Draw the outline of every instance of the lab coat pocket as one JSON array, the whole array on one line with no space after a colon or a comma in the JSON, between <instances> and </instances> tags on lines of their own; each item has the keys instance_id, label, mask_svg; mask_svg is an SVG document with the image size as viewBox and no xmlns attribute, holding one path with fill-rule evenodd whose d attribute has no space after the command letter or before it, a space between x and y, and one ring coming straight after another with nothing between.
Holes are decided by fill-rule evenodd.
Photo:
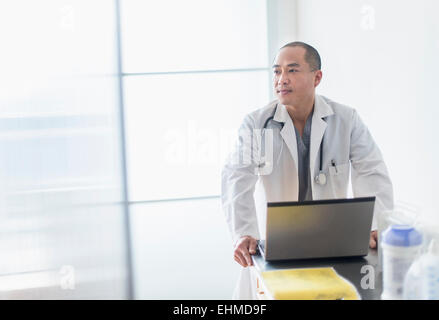
<instances>
[{"instance_id":1,"label":"lab coat pocket","mask_svg":"<svg viewBox=\"0 0 439 320\"><path fill-rule=\"evenodd\" d=\"M350 162L334 166L330 165L329 168L329 175L330 185L332 188L332 193L335 198L346 198L347 194L347 189L349 184L350 166Z\"/></svg>"}]
</instances>

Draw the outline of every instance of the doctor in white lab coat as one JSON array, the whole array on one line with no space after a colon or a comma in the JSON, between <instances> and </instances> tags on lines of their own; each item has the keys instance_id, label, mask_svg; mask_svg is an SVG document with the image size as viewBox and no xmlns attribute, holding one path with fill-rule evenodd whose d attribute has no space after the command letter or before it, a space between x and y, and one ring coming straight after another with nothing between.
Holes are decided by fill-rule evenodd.
<instances>
[{"instance_id":1,"label":"doctor in white lab coat","mask_svg":"<svg viewBox=\"0 0 439 320\"><path fill-rule=\"evenodd\" d=\"M353 108L337 103L314 93L322 78L320 56L314 48L302 42L294 42L286 45L280 49L274 61L273 70L273 86L278 99L246 116L239 131L239 140L236 148L229 158L222 171L222 204L234 244L234 258L243 268L233 297L237 299L251 299L256 296L248 266L252 265L251 254L255 253L257 240L266 235L260 233L265 229L267 202L312 200L338 198L347 198L348 188L351 182L353 197L376 196L376 200L371 232L370 247L375 248L377 244L377 213L393 208L393 188L383 158L369 131Z\"/></svg>"}]
</instances>

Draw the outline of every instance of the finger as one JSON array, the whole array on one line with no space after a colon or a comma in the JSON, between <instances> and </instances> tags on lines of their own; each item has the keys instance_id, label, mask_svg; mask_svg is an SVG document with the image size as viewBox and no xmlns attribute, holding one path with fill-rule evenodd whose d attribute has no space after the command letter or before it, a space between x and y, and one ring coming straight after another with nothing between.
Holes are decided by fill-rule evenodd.
<instances>
[{"instance_id":1,"label":"finger","mask_svg":"<svg viewBox=\"0 0 439 320\"><path fill-rule=\"evenodd\" d=\"M369 248L375 249L376 247L376 242L373 237L374 236L371 236L369 246L371 247Z\"/></svg>"},{"instance_id":2,"label":"finger","mask_svg":"<svg viewBox=\"0 0 439 320\"><path fill-rule=\"evenodd\" d=\"M256 253L257 241L255 239L251 239L250 241L249 252L250 254L254 254Z\"/></svg>"},{"instance_id":3,"label":"finger","mask_svg":"<svg viewBox=\"0 0 439 320\"><path fill-rule=\"evenodd\" d=\"M374 239L376 242L376 247L380 246L379 245L378 233L379 232L375 231Z\"/></svg>"},{"instance_id":4,"label":"finger","mask_svg":"<svg viewBox=\"0 0 439 320\"><path fill-rule=\"evenodd\" d=\"M378 235L377 231L375 230L376 231L372 231L372 235L374 240L377 241Z\"/></svg>"},{"instance_id":5,"label":"finger","mask_svg":"<svg viewBox=\"0 0 439 320\"><path fill-rule=\"evenodd\" d=\"M242 248L241 253L243 256L246 262L247 266L249 266L253 265L252 262L252 260L248 251L249 250L243 249Z\"/></svg>"},{"instance_id":6,"label":"finger","mask_svg":"<svg viewBox=\"0 0 439 320\"><path fill-rule=\"evenodd\" d=\"M238 251L236 251L234 256L236 261L244 267L248 266L247 265L245 260L242 254Z\"/></svg>"},{"instance_id":7,"label":"finger","mask_svg":"<svg viewBox=\"0 0 439 320\"><path fill-rule=\"evenodd\" d=\"M371 232L370 243L370 247L374 249L377 247L378 243L377 237L378 235L376 230L372 231Z\"/></svg>"},{"instance_id":8,"label":"finger","mask_svg":"<svg viewBox=\"0 0 439 320\"><path fill-rule=\"evenodd\" d=\"M234 256L234 260L240 265L243 266L242 263L242 261L236 256Z\"/></svg>"},{"instance_id":9,"label":"finger","mask_svg":"<svg viewBox=\"0 0 439 320\"><path fill-rule=\"evenodd\" d=\"M236 256L234 256L234 259L239 265L243 266L242 261Z\"/></svg>"}]
</instances>

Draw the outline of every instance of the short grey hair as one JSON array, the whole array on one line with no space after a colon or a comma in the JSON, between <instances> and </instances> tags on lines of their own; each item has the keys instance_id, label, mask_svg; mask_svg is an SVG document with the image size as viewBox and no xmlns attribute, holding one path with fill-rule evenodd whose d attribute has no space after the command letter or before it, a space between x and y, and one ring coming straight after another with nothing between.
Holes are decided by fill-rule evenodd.
<instances>
[{"instance_id":1,"label":"short grey hair","mask_svg":"<svg viewBox=\"0 0 439 320\"><path fill-rule=\"evenodd\" d=\"M308 44L303 42L297 41L293 42L291 42L286 44L280 48L280 50L287 47L300 47L304 48L306 52L305 55L305 60L309 65L313 71L320 70L321 70L321 60L320 56L318 52L315 48Z\"/></svg>"}]
</instances>

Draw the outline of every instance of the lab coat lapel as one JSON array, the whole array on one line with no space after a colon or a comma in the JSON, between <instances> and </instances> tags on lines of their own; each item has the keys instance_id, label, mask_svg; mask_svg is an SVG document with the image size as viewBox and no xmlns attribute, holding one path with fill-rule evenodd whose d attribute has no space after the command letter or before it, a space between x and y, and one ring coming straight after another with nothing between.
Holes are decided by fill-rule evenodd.
<instances>
[{"instance_id":1,"label":"lab coat lapel","mask_svg":"<svg viewBox=\"0 0 439 320\"><path fill-rule=\"evenodd\" d=\"M326 120L322 119L334 113L331 107L319 95L315 95L314 113L313 114L311 132L310 160L310 165L311 177L315 177L315 165L317 162L319 166L319 160L318 158L320 145L327 126Z\"/></svg>"},{"instance_id":2,"label":"lab coat lapel","mask_svg":"<svg viewBox=\"0 0 439 320\"><path fill-rule=\"evenodd\" d=\"M297 147L296 134L294 129L294 125L287 111L285 106L279 103L274 119L276 121L285 123L280 133L282 137L290 152L295 164L295 167L298 168L298 158Z\"/></svg>"}]
</instances>

